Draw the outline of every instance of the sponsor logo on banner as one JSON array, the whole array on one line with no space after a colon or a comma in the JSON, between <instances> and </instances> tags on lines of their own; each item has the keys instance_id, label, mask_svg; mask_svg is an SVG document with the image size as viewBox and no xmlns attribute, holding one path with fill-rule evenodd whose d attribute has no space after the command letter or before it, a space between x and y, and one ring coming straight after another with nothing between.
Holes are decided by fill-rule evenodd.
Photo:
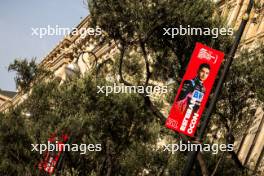
<instances>
[{"instance_id":1,"label":"sponsor logo on banner","mask_svg":"<svg viewBox=\"0 0 264 176\"><path fill-rule=\"evenodd\" d=\"M179 88L173 105L170 112L169 116L166 121L166 127L189 136L193 137L195 133L210 93L219 69L224 57L224 53L220 51L210 48L200 43L196 43L196 45L191 58L188 65L187 70L184 76Z\"/></svg>"}]
</instances>

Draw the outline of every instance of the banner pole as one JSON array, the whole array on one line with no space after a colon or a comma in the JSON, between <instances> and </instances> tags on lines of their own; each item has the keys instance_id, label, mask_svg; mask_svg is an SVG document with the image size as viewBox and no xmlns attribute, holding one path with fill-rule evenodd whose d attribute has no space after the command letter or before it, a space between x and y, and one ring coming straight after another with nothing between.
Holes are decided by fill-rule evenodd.
<instances>
[{"instance_id":1,"label":"banner pole","mask_svg":"<svg viewBox=\"0 0 264 176\"><path fill-rule=\"evenodd\" d=\"M198 140L200 141L202 140L210 120L210 117L212 113L216 103L222 87L225 80L228 72L231 65L237 49L241 39L243 33L249 18L250 13L254 3L254 0L250 0L246 11L242 18L242 21L236 35L234 42L228 55L227 54L226 62L223 69L216 87L215 92L211 100L208 108L205 115L204 114L205 121L202 125L200 129L200 131L198 135ZM190 175L195 161L198 153L200 151L189 151L187 158L187 161L183 170L182 175L183 176L188 176Z\"/></svg>"}]
</instances>

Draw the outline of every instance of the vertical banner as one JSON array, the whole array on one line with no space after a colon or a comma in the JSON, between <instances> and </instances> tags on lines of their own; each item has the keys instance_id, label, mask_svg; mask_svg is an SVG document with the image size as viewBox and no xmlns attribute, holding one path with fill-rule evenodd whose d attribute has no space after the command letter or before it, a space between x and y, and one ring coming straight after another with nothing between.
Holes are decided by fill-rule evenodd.
<instances>
[{"instance_id":1,"label":"vertical banner","mask_svg":"<svg viewBox=\"0 0 264 176\"><path fill-rule=\"evenodd\" d=\"M174 102L170 112L169 116L166 121L166 127L189 136L193 137L196 131L197 126L199 123L202 114L209 96L216 77L219 69L224 57L224 53L213 49L206 46L200 43L196 43L196 45L189 63L185 74L179 88Z\"/></svg>"},{"instance_id":2,"label":"vertical banner","mask_svg":"<svg viewBox=\"0 0 264 176\"><path fill-rule=\"evenodd\" d=\"M50 175L54 173L58 163L64 150L64 146L68 140L69 138L70 137L66 134L62 134L61 136L57 136L57 135L55 132L48 140L48 147L44 155L44 159L40 161L40 162L38 165L39 170L42 170L50 174ZM50 147L51 146L53 147Z\"/></svg>"}]
</instances>

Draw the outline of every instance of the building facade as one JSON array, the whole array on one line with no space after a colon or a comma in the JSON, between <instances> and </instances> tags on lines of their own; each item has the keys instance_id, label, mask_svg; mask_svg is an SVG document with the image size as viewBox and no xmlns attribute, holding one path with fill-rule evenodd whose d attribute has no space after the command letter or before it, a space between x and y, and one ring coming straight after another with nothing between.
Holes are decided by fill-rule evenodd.
<instances>
[{"instance_id":1,"label":"building facade","mask_svg":"<svg viewBox=\"0 0 264 176\"><path fill-rule=\"evenodd\" d=\"M0 91L0 108L4 103L9 101L9 103L16 94L16 92L1 90Z\"/></svg>"},{"instance_id":2,"label":"building facade","mask_svg":"<svg viewBox=\"0 0 264 176\"><path fill-rule=\"evenodd\" d=\"M249 21L247 25L243 34L242 39L240 46L242 48L253 48L259 43L264 41L264 1L262 0L255 0L255 4L254 7L251 12ZM218 2L217 0L218 13L226 20L226 24L231 27L232 27L236 30L237 30L244 14L250 1L251 0L219 0Z\"/></svg>"},{"instance_id":3,"label":"building facade","mask_svg":"<svg viewBox=\"0 0 264 176\"><path fill-rule=\"evenodd\" d=\"M252 174L257 175L264 175L264 117L263 104L256 107L255 119L252 124L250 124L246 130L244 135L237 142L237 153L239 158L243 165L244 165L251 170ZM245 48L252 50L261 43L264 42L264 0L255 0L255 5L251 12L249 20L242 37L240 45L241 50ZM218 13L225 18L227 25L232 27L237 30L244 14L250 1L251 0L221 0L216 3L219 8Z\"/></svg>"}]
</instances>

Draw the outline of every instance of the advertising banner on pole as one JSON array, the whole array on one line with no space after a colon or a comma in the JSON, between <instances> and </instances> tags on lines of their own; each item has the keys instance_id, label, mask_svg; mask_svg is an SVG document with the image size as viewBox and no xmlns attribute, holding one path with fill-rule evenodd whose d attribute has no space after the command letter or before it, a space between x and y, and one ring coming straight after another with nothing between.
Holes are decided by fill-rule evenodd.
<instances>
[{"instance_id":1,"label":"advertising banner on pole","mask_svg":"<svg viewBox=\"0 0 264 176\"><path fill-rule=\"evenodd\" d=\"M69 136L66 134L62 134L61 136L57 136L57 135L55 132L48 140L48 149L46 149L46 151L44 155L44 157L38 165L39 170L42 170L50 174L50 175L54 173L60 159L63 152L63 150L65 143L67 143ZM52 146L50 150L50 148L51 144Z\"/></svg>"},{"instance_id":2,"label":"advertising banner on pole","mask_svg":"<svg viewBox=\"0 0 264 176\"><path fill-rule=\"evenodd\" d=\"M185 74L179 88L174 102L169 115L166 121L166 127L176 131L185 135L193 137L194 135L209 96L216 77L219 69L224 57L224 53L206 46L200 43L196 43L196 45L190 60Z\"/></svg>"}]
</instances>

